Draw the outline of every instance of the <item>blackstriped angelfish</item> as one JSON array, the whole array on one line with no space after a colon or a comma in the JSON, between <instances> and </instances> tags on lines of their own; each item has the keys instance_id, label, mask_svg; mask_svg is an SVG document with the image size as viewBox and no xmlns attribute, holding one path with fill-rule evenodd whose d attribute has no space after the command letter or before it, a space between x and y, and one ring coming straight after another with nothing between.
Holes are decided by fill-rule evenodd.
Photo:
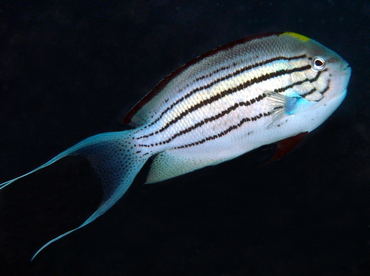
<instances>
[{"instance_id":1,"label":"blackstriped angelfish","mask_svg":"<svg viewBox=\"0 0 370 276\"><path fill-rule=\"evenodd\" d=\"M351 72L350 67L340 56L313 40L295 33L286 32L263 35L239 40L206 53L180 68L165 78L126 115L123 121L137 128L120 132L105 133L90 137L61 153L43 165L30 172L0 184L0 189L69 155L82 155L87 158L101 179L104 190L102 202L98 209L80 226L55 238L44 245L34 256L51 243L90 223L107 211L125 193L144 164L150 157L154 157L146 183L153 183L175 177L210 165L214 165L229 160L261 146L293 137L297 140L323 123L343 101ZM281 151L274 159L282 156Z\"/></svg>"}]
</instances>

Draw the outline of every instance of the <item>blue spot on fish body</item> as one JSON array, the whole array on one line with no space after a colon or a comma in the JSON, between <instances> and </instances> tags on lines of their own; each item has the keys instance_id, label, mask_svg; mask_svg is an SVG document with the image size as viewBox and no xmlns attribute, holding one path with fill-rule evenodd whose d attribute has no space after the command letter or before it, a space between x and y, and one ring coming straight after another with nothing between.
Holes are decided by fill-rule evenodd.
<instances>
[{"instance_id":1,"label":"blue spot on fish body","mask_svg":"<svg viewBox=\"0 0 370 276\"><path fill-rule=\"evenodd\" d=\"M287 97L286 101L285 112L287 115L291 115L303 110L307 108L313 104L313 103L300 96L295 96L293 97Z\"/></svg>"}]
</instances>

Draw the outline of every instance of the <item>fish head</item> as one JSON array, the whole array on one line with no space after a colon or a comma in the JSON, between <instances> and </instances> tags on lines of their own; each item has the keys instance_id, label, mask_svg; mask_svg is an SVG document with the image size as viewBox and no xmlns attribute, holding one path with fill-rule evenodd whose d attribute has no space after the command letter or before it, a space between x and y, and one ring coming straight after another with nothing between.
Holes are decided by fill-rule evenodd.
<instances>
[{"instance_id":1,"label":"fish head","mask_svg":"<svg viewBox=\"0 0 370 276\"><path fill-rule=\"evenodd\" d=\"M351 75L351 69L348 63L336 53L316 41L295 33L284 33L285 37L290 40L291 50L295 57L302 57L290 61L290 65L293 72L290 76L290 86L293 88L282 93L288 97L297 97L295 103L290 110L285 110L286 115L291 117L289 119L301 127L294 133L306 132L310 132L324 122L340 105L346 96L348 83Z\"/></svg>"},{"instance_id":2,"label":"fish head","mask_svg":"<svg viewBox=\"0 0 370 276\"><path fill-rule=\"evenodd\" d=\"M305 96L306 99L312 101L317 102L319 107L320 106L327 103L335 99L338 101L338 106L346 96L347 88L351 73L351 69L348 63L336 53L319 43L311 39L304 43L305 44L307 59L306 61L310 68L304 72L307 78L315 81L311 81L313 88L309 94Z\"/></svg>"}]
</instances>

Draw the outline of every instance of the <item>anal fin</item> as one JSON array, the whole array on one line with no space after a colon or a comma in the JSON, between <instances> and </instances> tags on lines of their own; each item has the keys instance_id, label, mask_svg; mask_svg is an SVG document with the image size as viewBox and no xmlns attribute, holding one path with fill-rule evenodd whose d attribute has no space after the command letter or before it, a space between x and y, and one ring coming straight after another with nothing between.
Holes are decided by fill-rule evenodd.
<instances>
[{"instance_id":1,"label":"anal fin","mask_svg":"<svg viewBox=\"0 0 370 276\"><path fill-rule=\"evenodd\" d=\"M162 181L191 172L195 170L200 169L207 166L214 165L218 164L224 161L224 159L220 160L219 158L215 159L210 156L208 156L197 154L190 154L180 149L166 151L159 154L155 157L151 165L147 180L145 184L150 184Z\"/></svg>"}]
</instances>

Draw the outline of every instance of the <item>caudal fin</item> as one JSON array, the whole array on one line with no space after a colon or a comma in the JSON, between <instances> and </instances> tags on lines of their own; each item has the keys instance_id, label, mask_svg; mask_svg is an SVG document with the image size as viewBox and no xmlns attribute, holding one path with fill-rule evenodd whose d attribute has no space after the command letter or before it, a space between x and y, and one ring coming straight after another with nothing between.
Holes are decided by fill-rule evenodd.
<instances>
[{"instance_id":1,"label":"caudal fin","mask_svg":"<svg viewBox=\"0 0 370 276\"><path fill-rule=\"evenodd\" d=\"M43 246L33 255L32 260L46 247L52 243L90 223L103 214L119 200L127 190L142 167L151 155L136 147L133 143L131 134L132 130L127 131L104 133L93 136L86 139L71 147L53 158L49 161L35 169L21 176L0 184L1 189L21 178L31 174L54 163L62 158L72 155L83 155L88 159L95 170L100 177L104 192L103 198L101 204L95 212L83 223L79 226L51 240Z\"/></svg>"}]
</instances>

